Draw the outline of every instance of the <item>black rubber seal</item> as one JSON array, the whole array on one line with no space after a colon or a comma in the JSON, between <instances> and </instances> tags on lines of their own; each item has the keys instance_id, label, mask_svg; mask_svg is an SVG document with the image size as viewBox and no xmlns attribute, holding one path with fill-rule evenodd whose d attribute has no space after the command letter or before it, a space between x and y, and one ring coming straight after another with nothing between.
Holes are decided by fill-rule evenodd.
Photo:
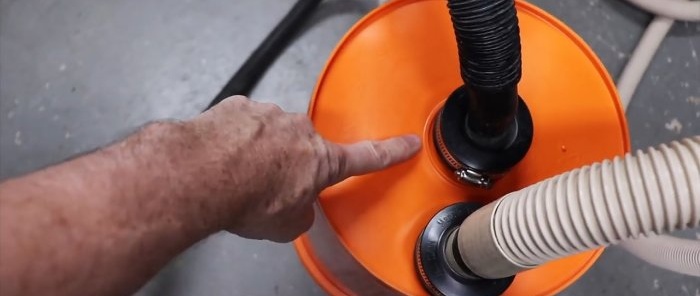
<instances>
[{"instance_id":1,"label":"black rubber seal","mask_svg":"<svg viewBox=\"0 0 700 296\"><path fill-rule=\"evenodd\" d=\"M462 277L449 267L446 258L445 252L454 251L452 246L447 246L447 238L450 232L456 230L467 217L477 210L480 206L474 203L456 203L441 210L432 218L418 239L415 251L415 263L423 286L433 295L447 295L480 296L501 295L510 285L514 279L514 276L502 279L471 279ZM465 271L473 275L469 270Z\"/></svg>"},{"instance_id":2,"label":"black rubber seal","mask_svg":"<svg viewBox=\"0 0 700 296\"><path fill-rule=\"evenodd\" d=\"M469 113L469 94L463 86L454 91L447 100L438 118L440 124L436 124L436 140L444 145L446 151L441 151L444 160L451 158L457 161L460 165L495 179L517 164L527 154L533 138L533 122L530 112L522 98L519 98L515 120L515 134L509 145L500 150L484 148L470 138L466 129L465 119ZM461 169L461 167L455 167L454 163L445 160L453 169Z\"/></svg>"}]
</instances>

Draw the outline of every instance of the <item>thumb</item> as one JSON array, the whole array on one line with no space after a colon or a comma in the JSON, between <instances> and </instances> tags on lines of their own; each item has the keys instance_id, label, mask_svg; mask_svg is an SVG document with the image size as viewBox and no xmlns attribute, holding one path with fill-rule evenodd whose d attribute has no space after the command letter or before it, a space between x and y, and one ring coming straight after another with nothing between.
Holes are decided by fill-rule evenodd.
<instances>
[{"instance_id":1,"label":"thumb","mask_svg":"<svg viewBox=\"0 0 700 296\"><path fill-rule=\"evenodd\" d=\"M381 170L407 160L415 154L420 149L421 145L420 138L415 135L404 135L379 141L369 140L347 145L331 143L334 152L331 156L331 163L336 164L331 171L331 184L339 182L347 178L352 176L365 174Z\"/></svg>"}]
</instances>

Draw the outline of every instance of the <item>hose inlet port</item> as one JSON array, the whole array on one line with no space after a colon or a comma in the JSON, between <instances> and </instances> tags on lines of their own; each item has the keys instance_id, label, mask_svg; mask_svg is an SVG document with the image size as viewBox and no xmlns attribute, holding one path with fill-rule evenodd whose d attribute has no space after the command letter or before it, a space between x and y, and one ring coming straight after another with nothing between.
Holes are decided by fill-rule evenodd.
<instances>
[{"instance_id":1,"label":"hose inlet port","mask_svg":"<svg viewBox=\"0 0 700 296\"><path fill-rule=\"evenodd\" d=\"M423 286L433 295L458 295L471 296L500 295L510 286L515 276L499 279L484 279L471 272L462 261L457 244L457 233L461 224L469 215L477 210L480 206L474 203L458 203L449 206L438 212L430 221L420 236L417 241L414 260Z\"/></svg>"},{"instance_id":2,"label":"hose inlet port","mask_svg":"<svg viewBox=\"0 0 700 296\"><path fill-rule=\"evenodd\" d=\"M518 22L514 0L448 0L448 5L457 41L460 65L460 74L465 84L456 89L449 97L435 125L435 134L436 144L445 163L454 170L456 178L462 182L484 188L489 188L494 181L520 161L528 151L533 136L531 116L525 102L518 96L517 85L521 77L521 49Z\"/></svg>"}]
</instances>

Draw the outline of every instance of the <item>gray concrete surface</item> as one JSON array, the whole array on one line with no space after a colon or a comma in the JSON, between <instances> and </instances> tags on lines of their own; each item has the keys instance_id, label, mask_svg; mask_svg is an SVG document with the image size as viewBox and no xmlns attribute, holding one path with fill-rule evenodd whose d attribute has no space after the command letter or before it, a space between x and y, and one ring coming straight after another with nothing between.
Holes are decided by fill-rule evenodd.
<instances>
[{"instance_id":1,"label":"gray concrete surface","mask_svg":"<svg viewBox=\"0 0 700 296\"><path fill-rule=\"evenodd\" d=\"M119 0L0 0L0 179L10 178L57 162L116 140L148 121L163 118L186 118L196 115L203 108L256 45L292 5L293 0ZM241 239L232 235L220 233L196 245L173 261L137 294L147 295L324 295L299 263L291 246ZM700 24L679 23L674 28L654 61L628 111L630 129L634 147L639 148L699 133L700 117ZM318 74L335 44L353 23L373 7L375 0L327 0L322 5L310 26L273 66L253 94L253 98L277 103L287 110L303 112ZM580 34L597 53L613 76L618 75L650 18L619 0L534 0L536 4L556 15ZM615 248L610 248L590 271L561 295L700 295L699 279L669 273L648 265ZM689 236L700 236L697 232L685 232Z\"/></svg>"}]
</instances>

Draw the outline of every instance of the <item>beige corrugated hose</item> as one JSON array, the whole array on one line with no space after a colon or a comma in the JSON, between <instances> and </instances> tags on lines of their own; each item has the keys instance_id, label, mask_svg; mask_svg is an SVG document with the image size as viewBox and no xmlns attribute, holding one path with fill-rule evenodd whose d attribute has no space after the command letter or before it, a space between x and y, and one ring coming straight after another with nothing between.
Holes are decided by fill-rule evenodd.
<instances>
[{"instance_id":1,"label":"beige corrugated hose","mask_svg":"<svg viewBox=\"0 0 700 296\"><path fill-rule=\"evenodd\" d=\"M700 241L679 238L671 236L650 236L652 237L620 243L626 250L638 257L656 266L679 273L700 277Z\"/></svg>"},{"instance_id":2,"label":"beige corrugated hose","mask_svg":"<svg viewBox=\"0 0 700 296\"><path fill-rule=\"evenodd\" d=\"M457 241L461 257L467 266L476 274L485 278L503 278L550 261L599 247L625 242L625 246L636 244L633 240L683 229L698 227L700 223L700 135L654 148L577 169L543 181L518 191L511 193L480 209L466 219L459 230ZM661 261L673 262L673 266L683 266L675 270L691 274L700 273L700 244L670 244L654 243L659 254L650 254L646 247L631 248L631 252L653 263Z\"/></svg>"},{"instance_id":3,"label":"beige corrugated hose","mask_svg":"<svg viewBox=\"0 0 700 296\"><path fill-rule=\"evenodd\" d=\"M700 1L672 0L627 0L638 7L656 15L647 28L623 71L618 79L617 86L621 101L626 110L635 91L652 59L675 21L700 21ZM700 267L697 262L700 262L700 242L696 240L681 239L665 235L620 245L621 247L640 258L654 265L677 272L690 275L700 276ZM688 260L679 256L689 256L694 259L695 265L687 265Z\"/></svg>"}]
</instances>

